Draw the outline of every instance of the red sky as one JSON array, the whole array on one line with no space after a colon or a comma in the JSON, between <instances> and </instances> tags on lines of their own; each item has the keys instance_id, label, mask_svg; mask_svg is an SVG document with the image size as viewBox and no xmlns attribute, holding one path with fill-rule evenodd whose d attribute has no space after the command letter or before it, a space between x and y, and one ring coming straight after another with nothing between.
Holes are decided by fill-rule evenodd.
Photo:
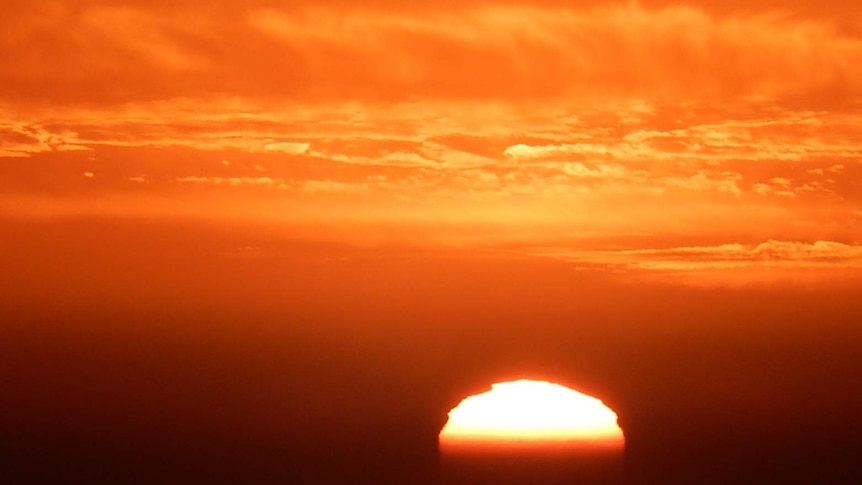
<instances>
[{"instance_id":1,"label":"red sky","mask_svg":"<svg viewBox=\"0 0 862 485\"><path fill-rule=\"evenodd\" d=\"M862 406L859 387L862 262L862 12L858 0L536 1L4 0L0 9L0 465L10 483L123 482L136 475L145 483L320 483L320 473L343 474L328 483L434 483L438 433L451 406L496 379L522 377L556 380L609 402L621 418L634 484L823 482L858 466L861 424L849 418ZM384 480L390 469L425 470L426 480Z\"/></svg>"},{"instance_id":2,"label":"red sky","mask_svg":"<svg viewBox=\"0 0 862 485\"><path fill-rule=\"evenodd\" d=\"M437 1L408 6L401 2L211 2L177 1L115 1L5 2L0 29L0 214L19 219L94 216L195 219L273 224L297 237L364 245L407 244L481 247L647 271L763 266L857 269L862 263L862 149L858 140L862 113L862 17L854 1L711 1L687 2Z\"/></svg>"}]
</instances>

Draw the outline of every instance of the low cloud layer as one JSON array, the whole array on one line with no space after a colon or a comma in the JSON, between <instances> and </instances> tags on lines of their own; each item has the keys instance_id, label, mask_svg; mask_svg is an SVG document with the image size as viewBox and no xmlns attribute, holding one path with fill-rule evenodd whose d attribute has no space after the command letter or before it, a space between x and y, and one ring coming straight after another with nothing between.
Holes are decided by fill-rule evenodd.
<instances>
[{"instance_id":1,"label":"low cloud layer","mask_svg":"<svg viewBox=\"0 0 862 485\"><path fill-rule=\"evenodd\" d=\"M717 284L745 284L784 281L796 281L802 283L827 279L859 279L862 275L862 245L820 240L811 242L769 240L758 244L729 243L712 246L675 247L663 249L581 250L554 248L537 248L530 250L531 254L563 259L585 268L603 268L625 275L670 278L665 281L712 285Z\"/></svg>"}]
</instances>

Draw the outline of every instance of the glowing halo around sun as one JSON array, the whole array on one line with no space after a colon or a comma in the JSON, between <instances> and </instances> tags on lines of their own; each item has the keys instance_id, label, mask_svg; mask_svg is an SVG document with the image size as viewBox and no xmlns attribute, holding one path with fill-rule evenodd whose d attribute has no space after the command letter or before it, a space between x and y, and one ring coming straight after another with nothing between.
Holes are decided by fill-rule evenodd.
<instances>
[{"instance_id":1,"label":"glowing halo around sun","mask_svg":"<svg viewBox=\"0 0 862 485\"><path fill-rule=\"evenodd\" d=\"M440 445L498 445L565 444L621 448L625 445L623 433L617 422L617 415L600 400L560 385L544 381L519 380L494 384L490 391L467 397L449 412L449 418L439 435Z\"/></svg>"}]
</instances>

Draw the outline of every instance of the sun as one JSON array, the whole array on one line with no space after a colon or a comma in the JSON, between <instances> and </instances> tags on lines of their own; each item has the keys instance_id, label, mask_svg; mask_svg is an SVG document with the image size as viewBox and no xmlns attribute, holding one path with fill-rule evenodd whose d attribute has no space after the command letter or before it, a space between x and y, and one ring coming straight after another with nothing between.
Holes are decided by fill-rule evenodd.
<instances>
[{"instance_id":1,"label":"sun","mask_svg":"<svg viewBox=\"0 0 862 485\"><path fill-rule=\"evenodd\" d=\"M617 415L600 400L554 383L532 380L518 380L493 384L490 391L467 397L449 412L449 418L439 435L441 444L533 444L566 443L622 447L624 440L623 432L617 422Z\"/></svg>"}]
</instances>

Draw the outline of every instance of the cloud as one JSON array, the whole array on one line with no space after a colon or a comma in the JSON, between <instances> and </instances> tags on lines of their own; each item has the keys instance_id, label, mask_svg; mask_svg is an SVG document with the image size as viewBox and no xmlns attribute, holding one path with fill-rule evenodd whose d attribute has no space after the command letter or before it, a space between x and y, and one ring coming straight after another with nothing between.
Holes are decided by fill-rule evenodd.
<instances>
[{"instance_id":1,"label":"cloud","mask_svg":"<svg viewBox=\"0 0 862 485\"><path fill-rule=\"evenodd\" d=\"M373 219L372 213L395 220L445 221L457 218L467 224L494 224L498 233L545 240L574 231L618 236L631 233L707 235L712 238L752 231L760 237L854 237L846 216L862 206L857 184L862 165L832 156L846 150L858 117L846 114L782 111L769 121L759 112L679 107L667 114L663 105L642 109L642 125L619 125L615 106L583 109L578 105L509 102L428 100L394 104L338 103L256 105L231 99L198 110L190 99L169 102L136 104L113 118L110 110L61 110L29 121L30 142L70 139L93 148L92 155L46 151L24 164L8 164L0 178L0 191L14 190L60 197L76 193L97 200L102 194L134 188L135 194L181 200L195 193L241 205L256 197L264 204L301 204L311 211L326 207L318 216L322 223L336 223L339 211L356 211L355 221ZM760 140L792 151L805 144L815 156L804 158L804 165L755 153ZM689 153L675 145L689 143L688 135L741 154L717 159ZM86 184L79 175L86 169L98 174L98 187ZM216 212L215 206L201 200L199 212ZM131 177L147 174L147 183L132 184ZM838 164L844 167L840 172L827 171ZM824 175L807 172L817 166Z\"/></svg>"},{"instance_id":2,"label":"cloud","mask_svg":"<svg viewBox=\"0 0 862 485\"><path fill-rule=\"evenodd\" d=\"M175 18L160 16L154 11L145 11L128 7L98 6L84 10L77 28L91 36L87 41L98 39L103 42L104 47L99 53L103 55L107 51L119 56L128 56L127 58L143 60L152 65L169 71L186 72L193 68L202 59L193 55L191 46L183 46L182 36L177 35L177 29L181 24ZM183 31L191 34L195 29L194 24L201 26L199 17L193 25L183 25ZM96 58L95 62L106 62L105 58ZM112 62L123 62L123 59L111 59Z\"/></svg>"},{"instance_id":3,"label":"cloud","mask_svg":"<svg viewBox=\"0 0 862 485\"><path fill-rule=\"evenodd\" d=\"M748 161L753 162L858 159L862 156L862 149L849 140L832 135L824 127L830 125L839 129L858 123L858 117L822 114L817 117L803 113L784 113L775 115L770 119L735 120L717 123L695 123L687 127L664 131L643 129L636 129L618 137L582 137L583 142L545 145L518 144L507 147L503 153L512 160L577 159L611 159L625 162L646 161L693 161L714 163Z\"/></svg>"},{"instance_id":4,"label":"cloud","mask_svg":"<svg viewBox=\"0 0 862 485\"><path fill-rule=\"evenodd\" d=\"M598 178L606 180L609 179L623 179L632 175L632 171L626 167L618 164L608 165L602 164L598 165L594 168L590 168L579 162L565 163L561 164L561 168L564 173L570 176L578 178ZM642 171L640 175L644 174Z\"/></svg>"},{"instance_id":5,"label":"cloud","mask_svg":"<svg viewBox=\"0 0 862 485\"><path fill-rule=\"evenodd\" d=\"M299 155L307 153L310 148L310 143L290 142L277 142L267 144L263 147L264 151L285 153L293 155Z\"/></svg>"},{"instance_id":6,"label":"cloud","mask_svg":"<svg viewBox=\"0 0 862 485\"><path fill-rule=\"evenodd\" d=\"M221 185L233 187L246 186L258 186L284 189L288 187L288 181L283 179L267 177L231 177L197 176L176 177L176 182L185 183L211 185Z\"/></svg>"},{"instance_id":7,"label":"cloud","mask_svg":"<svg viewBox=\"0 0 862 485\"><path fill-rule=\"evenodd\" d=\"M322 206L356 212L360 221L374 211L387 218L396 205L405 219L494 221L512 232L544 224L551 236L565 231L713 235L755 229L758 237L844 237L847 215L861 208L858 128L862 122L862 37L845 27L858 17L801 12L793 16L752 5L741 10L705 1L670 7L664 2L624 3L540 1L337 2L213 2L204 8L192 0L115 3L106 1L21 3L13 0L0 21L0 156L32 158L1 166L0 189L52 195L122 193L141 173L149 176L134 191L168 199L205 191L222 200L250 194L263 200L298 201L312 213ZM99 188L81 178L84 169L98 174Z\"/></svg>"},{"instance_id":8,"label":"cloud","mask_svg":"<svg viewBox=\"0 0 862 485\"><path fill-rule=\"evenodd\" d=\"M347 182L331 180L288 180L283 178L261 177L225 177L203 176L186 176L176 178L176 182L209 186L220 186L230 188L249 187L253 188L260 187L282 191L289 191L297 194L301 193L308 194L331 193L349 193L366 192L371 188L382 188L386 185L383 180L379 178L363 182ZM147 179L135 178L134 181L144 181Z\"/></svg>"},{"instance_id":9,"label":"cloud","mask_svg":"<svg viewBox=\"0 0 862 485\"><path fill-rule=\"evenodd\" d=\"M820 240L810 243L791 241L770 240L754 245L745 245L736 243L713 246L697 246L655 250L640 250L624 251L620 253L666 261L712 262L727 263L741 262L755 264L773 264L798 263L809 264L822 263L858 266L862 267L862 246Z\"/></svg>"},{"instance_id":10,"label":"cloud","mask_svg":"<svg viewBox=\"0 0 862 485\"><path fill-rule=\"evenodd\" d=\"M318 60L324 43L361 78L373 78L394 87L430 88L432 82L457 94L479 95L509 90L508 95L568 92L587 89L591 94L612 91L635 90L649 94L746 95L781 95L843 84L839 77L860 75L851 64L860 58L858 40L838 35L826 25L811 21L794 22L764 14L718 18L696 8L672 7L649 9L633 5L614 5L579 9L489 5L414 14L402 12L384 13L367 9L345 10L312 9L287 13L267 9L250 13L249 21L255 28L284 42L307 58ZM507 83L491 82L489 73L506 79ZM470 85L451 76L455 72ZM390 76L379 76L384 66Z\"/></svg>"},{"instance_id":11,"label":"cloud","mask_svg":"<svg viewBox=\"0 0 862 485\"><path fill-rule=\"evenodd\" d=\"M761 9L719 13L713 2L702 2L702 6L644 6L637 4L591 2L580 6L555 2L516 3L487 1L444 2L394 8L391 2L329 3L302 1L274 8L271 2L237 2L201 7L189 1L114 4L96 1L73 6L57 3L7 9L0 27L0 85L5 103L120 105L129 102L195 97L247 96L259 100L295 99L389 101L432 97L436 99L614 99L623 96L657 100L707 100L714 102L754 99L784 99L812 106L838 106L862 94L862 40L844 27L849 19L836 16L793 17Z\"/></svg>"},{"instance_id":12,"label":"cloud","mask_svg":"<svg viewBox=\"0 0 862 485\"><path fill-rule=\"evenodd\" d=\"M368 185L359 183L348 183L329 180L305 180L299 186L299 190L306 193L313 194L322 192L327 193L347 193L365 191L369 188Z\"/></svg>"},{"instance_id":13,"label":"cloud","mask_svg":"<svg viewBox=\"0 0 862 485\"><path fill-rule=\"evenodd\" d=\"M69 131L53 132L38 124L22 121L12 121L0 119L0 157L11 157L24 158L35 154L53 151L65 152L90 150L90 148L81 144L77 134Z\"/></svg>"},{"instance_id":14,"label":"cloud","mask_svg":"<svg viewBox=\"0 0 862 485\"><path fill-rule=\"evenodd\" d=\"M742 196L742 191L737 182L742 177L738 174L726 172L716 177L704 171L699 172L686 178L681 178L675 177L666 179L665 183L671 187L679 187L690 190L698 191L713 190L722 193L732 194L737 197Z\"/></svg>"},{"instance_id":15,"label":"cloud","mask_svg":"<svg viewBox=\"0 0 862 485\"><path fill-rule=\"evenodd\" d=\"M810 243L795 241L768 240L758 244L729 243L712 246L689 246L660 249L582 250L559 248L539 248L531 250L531 254L548 256L567 260L577 264L604 267L617 270L626 269L666 275L701 275L705 271L735 271L744 276L752 276L752 269L762 275L762 271L776 271L775 276L788 277L794 275L793 271L814 270L822 276L832 272L832 276L843 277L850 273L862 271L862 245L820 240ZM802 280L804 275L798 274Z\"/></svg>"},{"instance_id":16,"label":"cloud","mask_svg":"<svg viewBox=\"0 0 862 485\"><path fill-rule=\"evenodd\" d=\"M365 159L367 164L372 164L379 163L383 165L389 165L409 167L432 167L439 166L439 164L433 160L426 158L416 153L408 152L399 151L395 152L389 153L376 159Z\"/></svg>"}]
</instances>

